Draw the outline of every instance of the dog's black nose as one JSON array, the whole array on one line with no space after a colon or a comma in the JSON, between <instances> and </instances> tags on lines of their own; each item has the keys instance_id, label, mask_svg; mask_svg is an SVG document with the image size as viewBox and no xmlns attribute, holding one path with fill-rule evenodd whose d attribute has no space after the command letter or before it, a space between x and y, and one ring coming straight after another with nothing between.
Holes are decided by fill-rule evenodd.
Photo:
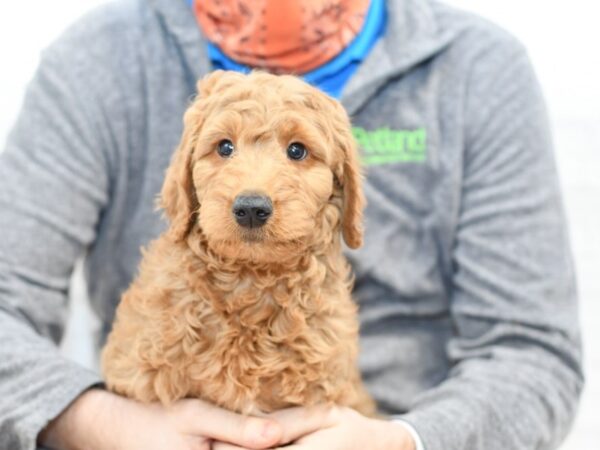
<instances>
[{"instance_id":1,"label":"dog's black nose","mask_svg":"<svg viewBox=\"0 0 600 450\"><path fill-rule=\"evenodd\" d=\"M251 228L257 228L264 225L272 214L273 210L272 203L269 197L263 195L253 194L244 194L236 197L233 204L232 212L238 224L244 227Z\"/></svg>"}]
</instances>

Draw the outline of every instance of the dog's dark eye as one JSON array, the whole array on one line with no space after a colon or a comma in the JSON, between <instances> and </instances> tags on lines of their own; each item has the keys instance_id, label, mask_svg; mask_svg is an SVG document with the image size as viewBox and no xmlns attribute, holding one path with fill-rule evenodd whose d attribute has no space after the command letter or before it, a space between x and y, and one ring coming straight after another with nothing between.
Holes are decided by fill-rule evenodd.
<instances>
[{"instance_id":1,"label":"dog's dark eye","mask_svg":"<svg viewBox=\"0 0 600 450\"><path fill-rule=\"evenodd\" d=\"M287 154L290 159L298 161L305 159L308 154L306 147L302 144L296 142L289 145L287 149Z\"/></svg>"},{"instance_id":2,"label":"dog's dark eye","mask_svg":"<svg viewBox=\"0 0 600 450\"><path fill-rule=\"evenodd\" d=\"M230 157L235 149L233 143L229 140L226 139L219 142L217 151L219 155L225 158Z\"/></svg>"}]
</instances>

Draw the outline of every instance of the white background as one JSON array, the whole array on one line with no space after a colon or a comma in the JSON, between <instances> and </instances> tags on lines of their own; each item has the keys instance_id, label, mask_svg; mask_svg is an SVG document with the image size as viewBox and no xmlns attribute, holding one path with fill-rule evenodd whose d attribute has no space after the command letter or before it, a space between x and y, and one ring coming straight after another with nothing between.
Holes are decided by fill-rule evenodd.
<instances>
[{"instance_id":1,"label":"white background","mask_svg":"<svg viewBox=\"0 0 600 450\"><path fill-rule=\"evenodd\" d=\"M572 433L561 450L595 450L600 448L600 413L595 409L600 397L600 58L600 4L593 0L477 0L448 0L453 4L485 16L516 34L527 46L548 100L557 146L557 157L564 193L578 275L588 380L579 416ZM0 58L0 149L19 109L24 89L37 64L40 50L51 42L65 26L89 9L106 0L4 1L0 2ZM66 351L85 364L93 365L94 361L86 350L90 344L86 321L80 320L70 326L69 340L65 346ZM77 301L77 317L86 317L86 309ZM77 292L81 293L81 286L76 286Z\"/></svg>"}]
</instances>

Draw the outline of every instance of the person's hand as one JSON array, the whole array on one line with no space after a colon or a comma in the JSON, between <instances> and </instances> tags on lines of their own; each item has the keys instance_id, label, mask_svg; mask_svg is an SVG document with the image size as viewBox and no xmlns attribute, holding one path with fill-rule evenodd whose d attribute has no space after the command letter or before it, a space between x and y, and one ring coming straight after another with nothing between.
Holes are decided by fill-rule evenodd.
<instances>
[{"instance_id":1,"label":"person's hand","mask_svg":"<svg viewBox=\"0 0 600 450\"><path fill-rule=\"evenodd\" d=\"M63 450L130 450L210 450L213 440L234 444L243 448L254 449L270 448L282 441L282 427L273 419L242 416L198 400L182 400L167 408L157 404L144 404L98 389L92 389L79 396L63 413L50 423L40 435L38 441L46 447Z\"/></svg>"},{"instance_id":2,"label":"person's hand","mask_svg":"<svg viewBox=\"0 0 600 450\"><path fill-rule=\"evenodd\" d=\"M275 420L282 426L283 430L279 445L290 443L293 445L275 448L285 450L415 450L415 442L406 429L399 424L383 420L368 418L349 408L337 407L316 407L312 408L292 408L276 412L266 416ZM215 442L211 450L247 450L249 448L229 443Z\"/></svg>"}]
</instances>

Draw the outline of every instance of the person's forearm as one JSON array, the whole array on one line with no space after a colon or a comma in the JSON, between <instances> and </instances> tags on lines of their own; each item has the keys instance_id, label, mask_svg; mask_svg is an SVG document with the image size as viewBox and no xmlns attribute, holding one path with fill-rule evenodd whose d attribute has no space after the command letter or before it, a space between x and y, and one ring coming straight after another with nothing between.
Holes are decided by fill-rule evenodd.
<instances>
[{"instance_id":1,"label":"person's forearm","mask_svg":"<svg viewBox=\"0 0 600 450\"><path fill-rule=\"evenodd\" d=\"M557 446L564 436L574 415L582 383L579 374L551 356L538 359L535 363L527 362L527 350L510 350L497 348L497 352L505 354L501 360L496 361L492 358L483 358L466 361L456 368L454 376L416 400L414 408L404 416L408 422L414 425L423 441L426 450L461 450L466 448L495 450L503 448L534 449L551 449Z\"/></svg>"},{"instance_id":2,"label":"person's forearm","mask_svg":"<svg viewBox=\"0 0 600 450\"><path fill-rule=\"evenodd\" d=\"M0 387L0 448L7 448L23 450L33 450L36 446L36 438L41 429L56 416L82 392L101 381L100 376L62 357L52 342L40 336L24 322L0 310Z\"/></svg>"}]
</instances>

